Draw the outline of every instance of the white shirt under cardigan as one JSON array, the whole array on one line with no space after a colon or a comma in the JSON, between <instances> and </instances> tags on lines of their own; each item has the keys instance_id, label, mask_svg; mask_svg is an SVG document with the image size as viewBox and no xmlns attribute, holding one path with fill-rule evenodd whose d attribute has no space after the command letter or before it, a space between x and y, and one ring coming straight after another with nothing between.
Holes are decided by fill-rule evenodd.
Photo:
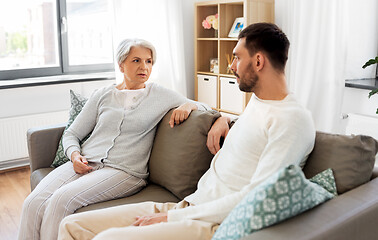
<instances>
[{"instance_id":1,"label":"white shirt under cardigan","mask_svg":"<svg viewBox=\"0 0 378 240\"><path fill-rule=\"evenodd\" d=\"M124 102L124 108L125 110L129 110L133 107L135 100L142 96L143 92L146 89L144 88L140 89L132 90L127 89L123 90L118 90L123 93L124 93L125 97Z\"/></svg>"},{"instance_id":2,"label":"white shirt under cardigan","mask_svg":"<svg viewBox=\"0 0 378 240\"><path fill-rule=\"evenodd\" d=\"M290 93L283 101L262 100L253 95L244 112L230 130L222 148L214 157L208 171L203 175L198 184L198 189L192 194L186 197L186 201L194 205L186 208L168 211L168 221L177 221L185 219L201 220L220 224L229 213L242 199L247 193L278 170L290 164L297 164L303 166L314 145L315 137L315 130L310 112L299 105Z\"/></svg>"},{"instance_id":3,"label":"white shirt under cardigan","mask_svg":"<svg viewBox=\"0 0 378 240\"><path fill-rule=\"evenodd\" d=\"M148 83L144 90L138 90L132 94L132 97L127 95L131 92L118 90L115 85L105 87L94 92L85 105L80 113L72 124L65 133L63 139L63 145L66 156L70 158L73 151L79 151L90 162L102 162L107 166L113 167L124 171L134 176L144 179L148 177L148 172L147 165L150 154L157 125L167 112L171 109L177 107L190 100L175 92L160 86L154 83ZM211 109L204 104L191 101L197 105L199 110ZM91 132L91 136L80 146L79 142Z\"/></svg>"}]
</instances>

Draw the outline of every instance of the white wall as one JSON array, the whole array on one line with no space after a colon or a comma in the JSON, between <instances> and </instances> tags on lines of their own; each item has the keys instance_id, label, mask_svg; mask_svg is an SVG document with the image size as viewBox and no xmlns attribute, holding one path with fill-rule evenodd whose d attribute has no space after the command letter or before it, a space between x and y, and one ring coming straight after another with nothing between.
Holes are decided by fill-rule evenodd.
<instances>
[{"instance_id":1,"label":"white wall","mask_svg":"<svg viewBox=\"0 0 378 240\"><path fill-rule=\"evenodd\" d=\"M8 89L0 89L0 119L42 113L55 112L69 110L70 106L70 97L69 90L71 89L86 96L88 96L96 89L109 84L113 83L113 80L109 80L105 81L101 81L87 82L40 86Z\"/></svg>"},{"instance_id":2,"label":"white wall","mask_svg":"<svg viewBox=\"0 0 378 240\"><path fill-rule=\"evenodd\" d=\"M376 66L370 66L364 69L362 67L366 61L377 56L378 56L378 1L374 0L368 0L358 1L348 0L350 15L349 22L348 45L346 61L346 71L345 75L346 79L367 78L371 78L375 76L376 71Z\"/></svg>"},{"instance_id":3,"label":"white wall","mask_svg":"<svg viewBox=\"0 0 378 240\"><path fill-rule=\"evenodd\" d=\"M378 117L376 113L376 109L378 108L378 95L373 95L369 100L368 95L370 91L370 90L352 88L346 87L344 93L342 111L344 113L353 113L366 115Z\"/></svg>"},{"instance_id":4,"label":"white wall","mask_svg":"<svg viewBox=\"0 0 378 240\"><path fill-rule=\"evenodd\" d=\"M344 92L342 109L342 113L345 114L353 113L363 115L369 116L377 118L378 123L378 116L376 113L378 106L378 95L373 95L369 100L368 95L370 90L352 88L346 87ZM346 119L341 120L340 133L345 133L346 126L348 121L347 117Z\"/></svg>"},{"instance_id":5,"label":"white wall","mask_svg":"<svg viewBox=\"0 0 378 240\"><path fill-rule=\"evenodd\" d=\"M185 29L184 34L185 56L186 75L187 93L187 97L194 100L194 80L195 82L194 73L194 6L195 0L182 0L183 14L183 24Z\"/></svg>"},{"instance_id":6,"label":"white wall","mask_svg":"<svg viewBox=\"0 0 378 240\"><path fill-rule=\"evenodd\" d=\"M12 168L28 164L28 157L26 138L27 129L49 125L53 125L67 122L69 116L70 102L70 89L87 97L96 89L112 84L115 80L106 80L104 81L82 82L63 84L39 86L28 87L7 89L0 89L0 170Z\"/></svg>"},{"instance_id":7,"label":"white wall","mask_svg":"<svg viewBox=\"0 0 378 240\"><path fill-rule=\"evenodd\" d=\"M73 89L88 96L93 90L102 86L110 84L111 81L101 81L99 82L92 82L76 83L20 88L0 90L0 118L5 118L15 116L20 116L29 114L44 113L52 111L60 111L69 109L69 89ZM186 63L186 75L187 93L189 98L194 98L194 4L204 0L182 0L184 26L186 30L184 31ZM377 103L377 95L367 100L368 90L362 90L358 89L346 88L344 96L343 112L348 113L360 113L374 116Z\"/></svg>"}]
</instances>

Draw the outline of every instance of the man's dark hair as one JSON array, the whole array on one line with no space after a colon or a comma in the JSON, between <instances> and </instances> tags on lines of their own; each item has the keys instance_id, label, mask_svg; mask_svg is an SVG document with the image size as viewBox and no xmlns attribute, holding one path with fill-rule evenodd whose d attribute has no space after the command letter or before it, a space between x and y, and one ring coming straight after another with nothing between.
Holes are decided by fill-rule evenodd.
<instances>
[{"instance_id":1,"label":"man's dark hair","mask_svg":"<svg viewBox=\"0 0 378 240\"><path fill-rule=\"evenodd\" d=\"M246 37L246 47L249 51L249 55L252 56L259 51L261 51L266 54L270 61L273 67L277 69L278 71L283 72L288 58L288 51L290 43L286 36L279 27L274 24L270 23L256 23L250 25L240 32L238 39Z\"/></svg>"}]
</instances>

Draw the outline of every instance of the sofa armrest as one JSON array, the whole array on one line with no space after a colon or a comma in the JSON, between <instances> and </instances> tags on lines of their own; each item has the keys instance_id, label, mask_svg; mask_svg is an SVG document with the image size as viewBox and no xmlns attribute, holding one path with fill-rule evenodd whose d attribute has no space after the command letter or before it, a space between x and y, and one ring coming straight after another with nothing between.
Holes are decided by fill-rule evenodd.
<instances>
[{"instance_id":1,"label":"sofa armrest","mask_svg":"<svg viewBox=\"0 0 378 240\"><path fill-rule=\"evenodd\" d=\"M378 177L367 183L345 193L317 207L295 217L247 236L242 240L262 240L289 239L322 240L326 239L339 240L348 240L357 239L361 240L376 239L378 235L377 219L378 213Z\"/></svg>"},{"instance_id":2,"label":"sofa armrest","mask_svg":"<svg viewBox=\"0 0 378 240\"><path fill-rule=\"evenodd\" d=\"M372 174L371 179L377 178L378 176L378 166L375 166L373 169L373 170Z\"/></svg>"},{"instance_id":3,"label":"sofa armrest","mask_svg":"<svg viewBox=\"0 0 378 240\"><path fill-rule=\"evenodd\" d=\"M30 162L31 173L32 172L40 168L50 167L51 164L55 157L59 142L65 128L66 124L61 124L57 125L49 126L34 128L32 128L27 131L27 140Z\"/></svg>"}]
</instances>

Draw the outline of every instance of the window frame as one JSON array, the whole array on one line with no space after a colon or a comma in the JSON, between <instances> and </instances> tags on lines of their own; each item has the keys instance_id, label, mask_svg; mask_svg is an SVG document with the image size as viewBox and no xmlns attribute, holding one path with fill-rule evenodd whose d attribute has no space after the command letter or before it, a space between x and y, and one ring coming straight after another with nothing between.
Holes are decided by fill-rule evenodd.
<instances>
[{"instance_id":1,"label":"window frame","mask_svg":"<svg viewBox=\"0 0 378 240\"><path fill-rule=\"evenodd\" d=\"M12 80L39 77L70 74L83 73L94 73L99 72L114 71L114 54L112 59L113 63L95 64L80 65L70 66L69 64L68 43L68 39L67 32L63 32L62 30L64 26L63 19L67 19L66 0L55 0L56 4L56 32L58 48L57 55L58 53L58 60L57 64L60 66L51 67L31 68L16 69L8 70L0 70L0 81L5 80Z\"/></svg>"}]
</instances>

